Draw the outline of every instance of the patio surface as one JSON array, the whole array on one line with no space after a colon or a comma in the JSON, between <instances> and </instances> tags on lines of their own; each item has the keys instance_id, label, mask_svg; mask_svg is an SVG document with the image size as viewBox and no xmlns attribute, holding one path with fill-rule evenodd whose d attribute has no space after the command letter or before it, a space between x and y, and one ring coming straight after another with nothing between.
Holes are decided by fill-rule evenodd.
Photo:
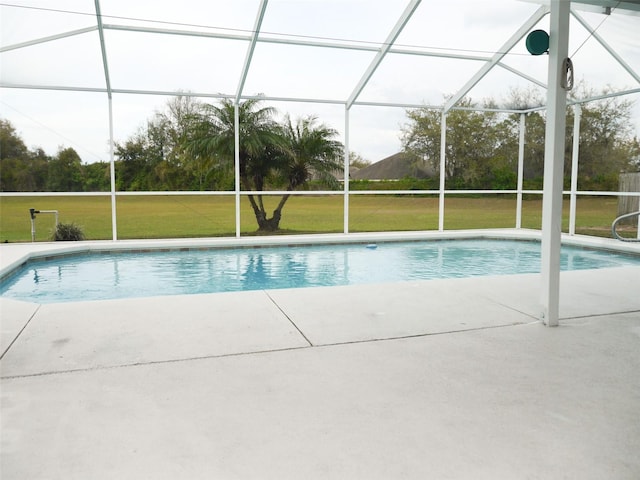
<instances>
[{"instance_id":1,"label":"patio surface","mask_svg":"<svg viewBox=\"0 0 640 480\"><path fill-rule=\"evenodd\" d=\"M549 329L538 322L539 274L340 287L280 290L41 305L1 298L1 479L396 479L538 479L640 479L640 266L561 273L561 326ZM12 253L2 248L3 264L16 261Z\"/></svg>"}]
</instances>

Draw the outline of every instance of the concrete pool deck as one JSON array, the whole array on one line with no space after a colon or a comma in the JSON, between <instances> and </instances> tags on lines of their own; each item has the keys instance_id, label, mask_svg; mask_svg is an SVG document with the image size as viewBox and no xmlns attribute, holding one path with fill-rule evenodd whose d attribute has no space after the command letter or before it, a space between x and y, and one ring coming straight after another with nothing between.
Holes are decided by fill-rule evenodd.
<instances>
[{"instance_id":1,"label":"concrete pool deck","mask_svg":"<svg viewBox=\"0 0 640 480\"><path fill-rule=\"evenodd\" d=\"M562 272L560 327L546 328L539 323L539 278L537 274L340 287L280 290L41 305L0 298L2 337L0 478L5 479L103 479L174 478L265 479L525 478L638 479L640 473L640 267ZM0 267L21 261L29 245L2 245Z\"/></svg>"}]
</instances>

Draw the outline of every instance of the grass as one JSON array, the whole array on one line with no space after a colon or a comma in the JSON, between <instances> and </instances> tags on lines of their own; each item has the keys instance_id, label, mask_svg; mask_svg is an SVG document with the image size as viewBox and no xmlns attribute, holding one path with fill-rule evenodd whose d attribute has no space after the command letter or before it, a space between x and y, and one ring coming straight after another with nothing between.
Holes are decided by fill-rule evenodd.
<instances>
[{"instance_id":1,"label":"grass","mask_svg":"<svg viewBox=\"0 0 640 480\"><path fill-rule=\"evenodd\" d=\"M235 236L235 197L231 195L217 196L123 196L117 198L117 218L118 238L123 239ZM29 209L58 210L61 223L74 223L82 227L87 239L111 239L111 197L1 197L0 202L0 242L31 242L31 227ZM352 195L349 200L350 215L349 232L435 230L438 226L438 196ZM445 229L515 228L516 200L513 196L497 195L474 198L448 195L445 200ZM284 233L326 233L343 231L344 205L342 196L295 196L290 198L283 211L281 226ZM576 233L610 237L610 226L617 213L617 197L579 197L577 204ZM523 201L522 227L537 229L541 227L541 197L537 196ZM54 227L54 215L39 214L36 218L36 241L48 241ZM257 228L255 219L246 199L241 197L241 235L253 235ZM564 204L563 231L568 231L569 202L567 197ZM273 210L280 197L266 197L267 208Z\"/></svg>"}]
</instances>

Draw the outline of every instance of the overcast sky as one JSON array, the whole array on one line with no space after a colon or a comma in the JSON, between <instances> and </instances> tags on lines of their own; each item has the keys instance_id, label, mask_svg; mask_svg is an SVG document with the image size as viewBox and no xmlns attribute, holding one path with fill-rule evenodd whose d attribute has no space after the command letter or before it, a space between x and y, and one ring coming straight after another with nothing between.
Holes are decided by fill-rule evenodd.
<instances>
[{"instance_id":1,"label":"overcast sky","mask_svg":"<svg viewBox=\"0 0 640 480\"><path fill-rule=\"evenodd\" d=\"M90 32L0 53L0 117L10 120L29 148L40 147L53 156L60 146L75 148L86 163L109 159L108 101L105 93L6 88L17 84L105 89L105 77L98 32ZM236 94L249 43L245 40L145 33L109 28L104 31L111 86L117 90ZM492 56L539 8L535 3L512 0L449 0L442 2L423 0L397 39L394 47L405 51L460 54L484 58ZM264 94L270 97L301 98L343 102L351 96L375 56L375 52L301 46L282 43L258 42L243 90L246 95ZM269 0L261 29L263 38L380 47L410 2L405 0ZM244 37L251 35L260 1L256 0L197 0L138 2L127 0L101 0L104 25L229 34ZM455 94L483 64L477 60L456 60L389 52L356 101L441 105L445 95ZM0 42L3 47L96 25L94 0L14 0L0 4ZM401 150L400 127L405 121L405 108L355 105L350 109L349 148L372 162ZM640 87L639 83L573 18L569 50L577 76L598 92L608 86L617 91ZM607 42L634 71L640 74L640 16L579 11L579 15ZM114 139L123 142L168 102L167 96L113 93ZM488 97L504 101L511 88L531 88L545 95L543 89L504 68L496 67L469 94L479 102ZM294 117L313 114L340 132L344 142L345 108L343 104L277 101L270 104ZM523 39L503 58L504 63L546 84L547 56L529 56ZM634 125L640 136L640 94L634 94ZM535 28L548 29L548 15Z\"/></svg>"}]
</instances>

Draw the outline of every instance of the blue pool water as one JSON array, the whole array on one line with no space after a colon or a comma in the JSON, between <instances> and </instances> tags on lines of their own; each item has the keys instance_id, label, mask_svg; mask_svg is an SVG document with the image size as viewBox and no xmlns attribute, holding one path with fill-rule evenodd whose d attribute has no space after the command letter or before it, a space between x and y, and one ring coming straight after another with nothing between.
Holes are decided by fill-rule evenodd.
<instances>
[{"instance_id":1,"label":"blue pool water","mask_svg":"<svg viewBox=\"0 0 640 480\"><path fill-rule=\"evenodd\" d=\"M345 245L224 249L143 253L88 254L51 260L30 262L19 272L0 283L0 294L6 297L38 303L47 303L167 295L344 285L540 272L540 244L536 242L492 240L449 240L438 241ZM640 256L568 247L562 247L561 270L593 269L640 264Z\"/></svg>"}]
</instances>

